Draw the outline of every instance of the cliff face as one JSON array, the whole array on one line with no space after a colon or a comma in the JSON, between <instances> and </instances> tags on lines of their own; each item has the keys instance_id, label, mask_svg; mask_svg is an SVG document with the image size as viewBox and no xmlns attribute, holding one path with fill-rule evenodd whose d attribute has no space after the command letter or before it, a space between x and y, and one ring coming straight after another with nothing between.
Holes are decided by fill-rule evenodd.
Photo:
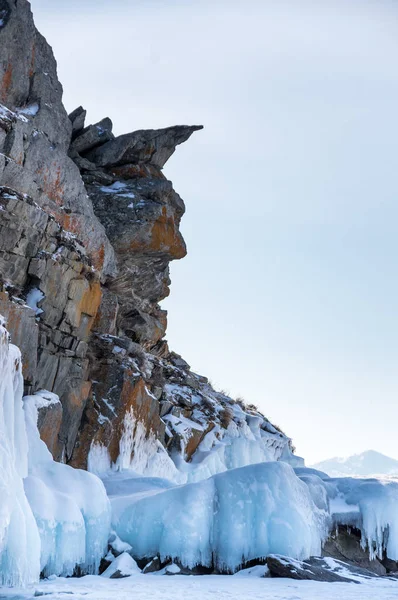
<instances>
[{"instance_id":1,"label":"cliff face","mask_svg":"<svg viewBox=\"0 0 398 600\"><path fill-rule=\"evenodd\" d=\"M85 111L80 107L68 116L62 104L62 93L51 48L35 28L29 4L26 0L0 0L0 314L5 316L12 341L21 348L26 393L44 389L57 393L61 401L39 412L40 434L57 460L98 471L113 465L121 468L132 465L140 472L158 472L160 463L172 472L178 461L188 473L191 459L221 444L232 448L238 439L248 444L248 462L257 462L253 453L261 449L259 457L281 458L290 455L289 440L256 411L237 404L223 394L214 391L205 378L191 372L188 364L169 349L164 337L168 318L158 303L169 294L169 262L184 257L187 251L178 225L186 207L161 170L178 145L186 141L201 126L176 126L158 130L142 130L115 137L109 117L93 125L85 125ZM207 465L202 474L223 469L234 462L234 452L220 453L220 465Z\"/></svg>"}]
</instances>

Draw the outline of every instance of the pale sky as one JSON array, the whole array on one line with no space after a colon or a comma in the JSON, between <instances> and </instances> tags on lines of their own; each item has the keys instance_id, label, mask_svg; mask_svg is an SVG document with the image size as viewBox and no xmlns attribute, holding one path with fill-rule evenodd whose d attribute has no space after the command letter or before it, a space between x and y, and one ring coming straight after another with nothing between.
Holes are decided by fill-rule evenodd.
<instances>
[{"instance_id":1,"label":"pale sky","mask_svg":"<svg viewBox=\"0 0 398 600\"><path fill-rule=\"evenodd\" d=\"M348 455L372 448L398 459L398 374L397 187L398 173L398 3L384 0L288 0L31 0L37 24L55 50L68 111L81 104L88 110L88 122L111 116L116 134L177 124L202 124L206 127L178 149L163 170L187 204L181 228L188 247L188 257L172 264L171 296L163 304L169 312L168 339L171 347L185 358L194 370L209 377L215 386L256 405L289 435L308 464L325 458Z\"/></svg>"}]
</instances>

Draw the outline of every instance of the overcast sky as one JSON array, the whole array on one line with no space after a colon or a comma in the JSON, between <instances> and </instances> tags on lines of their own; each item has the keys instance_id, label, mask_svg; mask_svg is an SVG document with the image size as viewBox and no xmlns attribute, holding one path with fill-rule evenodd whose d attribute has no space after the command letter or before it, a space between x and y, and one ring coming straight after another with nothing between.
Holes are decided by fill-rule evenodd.
<instances>
[{"instance_id":1,"label":"overcast sky","mask_svg":"<svg viewBox=\"0 0 398 600\"><path fill-rule=\"evenodd\" d=\"M286 431L309 464L331 456L346 455L372 448L398 458L397 436L398 410L397 344L398 340L397 222L398 92L398 6L395 1L217 0L31 0L37 24L55 50L68 111L82 103L91 122L110 116L116 133L179 124L203 124L206 128L180 147L164 168L188 207L182 225L189 256L172 265L171 297L163 303L169 312L168 341L197 371L209 377L215 386L255 404Z\"/></svg>"}]
</instances>

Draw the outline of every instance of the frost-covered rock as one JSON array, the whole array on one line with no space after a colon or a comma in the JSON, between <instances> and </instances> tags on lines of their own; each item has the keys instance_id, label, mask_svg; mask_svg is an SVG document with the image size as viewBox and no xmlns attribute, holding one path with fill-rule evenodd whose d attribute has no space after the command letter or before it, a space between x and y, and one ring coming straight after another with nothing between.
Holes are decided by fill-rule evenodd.
<instances>
[{"instance_id":1,"label":"frost-covered rock","mask_svg":"<svg viewBox=\"0 0 398 600\"><path fill-rule=\"evenodd\" d=\"M327 582L353 582L358 583L370 578L377 577L373 572L360 568L341 561L328 558L315 557L305 561L296 560L289 557L278 555L271 555L267 557L267 564L271 577L280 577L298 580L307 580Z\"/></svg>"},{"instance_id":2,"label":"frost-covered rock","mask_svg":"<svg viewBox=\"0 0 398 600\"><path fill-rule=\"evenodd\" d=\"M131 576L132 575L140 573L141 571L135 561L127 552L124 552L115 559L102 575L103 577L107 577L113 579L118 579Z\"/></svg>"},{"instance_id":3,"label":"frost-covered rock","mask_svg":"<svg viewBox=\"0 0 398 600\"><path fill-rule=\"evenodd\" d=\"M129 356L118 356L123 371L109 360L115 340L108 337L104 340L110 346L103 363L99 363L94 387L96 402L92 409L87 411L88 421L85 426L89 437L96 431L88 451L88 470L107 478L112 471L133 471L139 475L166 478L176 483L194 482L231 469L267 461L281 460L296 467L304 463L302 459L294 455L290 440L284 433L277 429L254 407L248 407L220 392L215 391L206 379L189 371L187 364L177 367L163 359L146 354L141 357L141 363ZM141 377L145 367L150 379L161 370L169 376L159 401ZM79 456L87 450L87 437L80 437Z\"/></svg>"}]
</instances>

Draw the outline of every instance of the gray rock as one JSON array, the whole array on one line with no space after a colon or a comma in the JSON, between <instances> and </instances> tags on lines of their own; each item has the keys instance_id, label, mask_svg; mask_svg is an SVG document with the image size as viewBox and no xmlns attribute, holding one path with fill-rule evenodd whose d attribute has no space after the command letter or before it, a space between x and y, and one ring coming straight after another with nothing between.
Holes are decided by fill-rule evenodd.
<instances>
[{"instance_id":1,"label":"gray rock","mask_svg":"<svg viewBox=\"0 0 398 600\"><path fill-rule=\"evenodd\" d=\"M398 562L397 562L386 557L381 561L386 570L387 575L388 574L392 574L396 575L398 572Z\"/></svg>"},{"instance_id":2,"label":"gray rock","mask_svg":"<svg viewBox=\"0 0 398 600\"><path fill-rule=\"evenodd\" d=\"M83 172L82 177L85 184L99 184L103 186L109 186L115 181L115 177L104 172L105 171L99 170L96 166L95 170L86 170L89 172ZM86 163L94 164L89 161ZM78 164L78 162L75 163Z\"/></svg>"},{"instance_id":3,"label":"gray rock","mask_svg":"<svg viewBox=\"0 0 398 600\"><path fill-rule=\"evenodd\" d=\"M361 546L361 533L354 528L347 529L345 526L339 526L337 532L331 535L324 545L322 554L324 556L348 562L359 567L369 570L378 575L382 576L386 574L386 568L378 559L370 560L368 551L364 550Z\"/></svg>"},{"instance_id":4,"label":"gray rock","mask_svg":"<svg viewBox=\"0 0 398 600\"><path fill-rule=\"evenodd\" d=\"M188 371L190 370L190 366L181 356L174 352L170 352L168 359L170 363L177 367L177 368L182 369Z\"/></svg>"},{"instance_id":5,"label":"gray rock","mask_svg":"<svg viewBox=\"0 0 398 600\"><path fill-rule=\"evenodd\" d=\"M160 170L177 147L201 127L177 126L159 130L141 130L114 139L109 118L84 128L85 111L81 106L68 116L62 103L62 88L57 77L55 60L48 44L35 28L28 0L0 0L0 103L5 105L0 114L0 289L9 289L12 307L0 309L4 314L8 309L8 324L12 339L23 347L25 384L31 393L42 387L59 394L62 406L40 418L41 432L56 459L85 469L92 442L103 444L108 450L111 462L117 464L126 416L144 425L145 435L165 444L165 423L160 416L171 409L183 417L194 418L192 406L209 419L209 430L220 422L220 403L204 380L190 373L188 364L176 355L171 355L166 340L167 314L158 304L170 291L169 262L186 256L186 247L178 226L186 206ZM40 315L23 306L23 299L34 286L43 293ZM194 428L188 444L184 444L185 457L189 461L205 433ZM168 448L182 447L181 436L168 423ZM175 384L169 402L164 391L166 383Z\"/></svg>"},{"instance_id":6,"label":"gray rock","mask_svg":"<svg viewBox=\"0 0 398 600\"><path fill-rule=\"evenodd\" d=\"M325 582L351 582L360 583L359 582L339 574L338 572L333 570L320 558L316 558L305 561L300 561L284 556L275 554L267 556L266 563L270 572L270 577L287 578L298 580L311 580ZM373 574L360 569L351 570L350 565L336 561L340 569L346 573L350 570L353 575L374 576Z\"/></svg>"},{"instance_id":7,"label":"gray rock","mask_svg":"<svg viewBox=\"0 0 398 600\"><path fill-rule=\"evenodd\" d=\"M167 400L160 403L160 416L162 417L169 413L172 409L174 405L173 404L173 403ZM178 416L179 416L181 412L179 408L179 412Z\"/></svg>"},{"instance_id":8,"label":"gray rock","mask_svg":"<svg viewBox=\"0 0 398 600\"><path fill-rule=\"evenodd\" d=\"M120 571L121 570L116 570L110 577L110 579L120 579L130 577L130 575L129 574L125 574Z\"/></svg>"},{"instance_id":9,"label":"gray rock","mask_svg":"<svg viewBox=\"0 0 398 600\"><path fill-rule=\"evenodd\" d=\"M93 163L77 154L78 155L72 158L72 159L79 169L81 171L95 171L97 170L97 166Z\"/></svg>"},{"instance_id":10,"label":"gray rock","mask_svg":"<svg viewBox=\"0 0 398 600\"><path fill-rule=\"evenodd\" d=\"M143 569L141 573L146 574L156 572L161 570L165 565L165 563L160 562L160 557L156 556L149 561ZM172 561L168 561L166 564L170 564L171 562Z\"/></svg>"},{"instance_id":11,"label":"gray rock","mask_svg":"<svg viewBox=\"0 0 398 600\"><path fill-rule=\"evenodd\" d=\"M87 158L99 166L114 166L140 162L148 163L162 169L166 162L175 151L176 146L186 141L191 136L193 132L200 130L204 126L190 126L180 125L157 130L141 130L119 136L113 140L94 150L88 153Z\"/></svg>"},{"instance_id":12,"label":"gray rock","mask_svg":"<svg viewBox=\"0 0 398 600\"><path fill-rule=\"evenodd\" d=\"M17 109L23 111L26 119L30 121L35 128L44 132L50 141L66 150L69 144L72 127L62 103L62 87L58 80L56 72L56 63L51 48L35 28L30 7L30 3L25 0L16 2L2 2L3 9L7 15L0 30L0 102L12 110Z\"/></svg>"},{"instance_id":13,"label":"gray rock","mask_svg":"<svg viewBox=\"0 0 398 600\"><path fill-rule=\"evenodd\" d=\"M77 133L83 130L85 122L86 112L87 112L81 105L73 111L68 115L69 119L72 124L72 136L75 137Z\"/></svg>"},{"instance_id":14,"label":"gray rock","mask_svg":"<svg viewBox=\"0 0 398 600\"><path fill-rule=\"evenodd\" d=\"M88 126L77 135L72 142L71 149L76 151L80 154L91 150L104 143L114 139L114 135L112 133L112 122L109 118L105 118L95 124Z\"/></svg>"},{"instance_id":15,"label":"gray rock","mask_svg":"<svg viewBox=\"0 0 398 600\"><path fill-rule=\"evenodd\" d=\"M0 313L6 320L8 328L12 335L11 338L12 342L20 348L22 356L23 372L24 378L27 385L34 384L37 370L37 358L39 342L39 336L38 338L39 329L35 319L36 315L32 309L26 306L20 305L11 301L6 293L0 291Z\"/></svg>"}]
</instances>

